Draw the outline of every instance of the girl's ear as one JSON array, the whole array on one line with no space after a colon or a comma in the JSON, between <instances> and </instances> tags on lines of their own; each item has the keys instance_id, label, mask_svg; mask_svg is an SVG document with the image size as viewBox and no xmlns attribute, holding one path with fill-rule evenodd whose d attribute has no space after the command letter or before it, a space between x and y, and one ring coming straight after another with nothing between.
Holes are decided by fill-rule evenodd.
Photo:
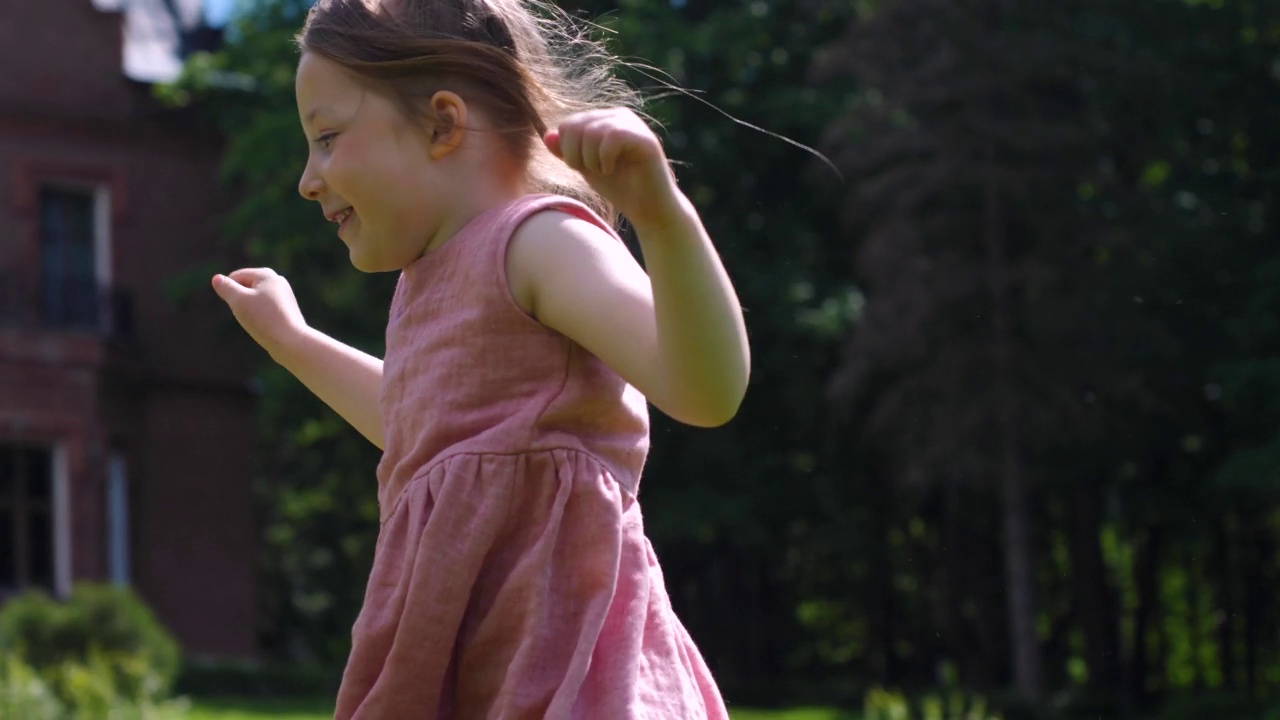
<instances>
[{"instance_id":1,"label":"girl's ear","mask_svg":"<svg viewBox=\"0 0 1280 720\"><path fill-rule=\"evenodd\" d=\"M438 91L431 97L428 114L430 125L430 155L432 159L439 159L447 155L461 145L465 132L468 110L465 101L456 93L449 91Z\"/></svg>"}]
</instances>

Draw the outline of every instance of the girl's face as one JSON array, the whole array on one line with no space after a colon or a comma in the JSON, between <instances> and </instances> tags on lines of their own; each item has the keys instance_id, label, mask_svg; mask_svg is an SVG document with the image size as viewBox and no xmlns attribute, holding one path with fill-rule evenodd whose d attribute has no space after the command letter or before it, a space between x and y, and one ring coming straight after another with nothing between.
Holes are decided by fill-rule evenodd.
<instances>
[{"instance_id":1,"label":"girl's face","mask_svg":"<svg viewBox=\"0 0 1280 720\"><path fill-rule=\"evenodd\" d=\"M303 53L296 75L297 106L310 149L307 164L300 181L299 192L305 198L319 203L327 220L339 223L338 234L348 248L352 264L362 272L398 271L423 254L441 226L440 208L447 207L449 189L424 131L411 123L391 100L369 90L340 65L313 53Z\"/></svg>"}]
</instances>

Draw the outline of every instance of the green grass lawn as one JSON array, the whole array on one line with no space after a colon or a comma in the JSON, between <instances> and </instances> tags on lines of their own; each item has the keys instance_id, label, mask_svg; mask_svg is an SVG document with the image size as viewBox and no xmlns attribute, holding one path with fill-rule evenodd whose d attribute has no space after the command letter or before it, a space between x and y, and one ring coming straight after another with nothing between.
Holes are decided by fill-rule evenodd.
<instances>
[{"instance_id":1,"label":"green grass lawn","mask_svg":"<svg viewBox=\"0 0 1280 720\"><path fill-rule=\"evenodd\" d=\"M331 720L333 716L332 711L332 700L328 698L312 700L286 699L275 700L269 699L244 699L226 698L224 699L194 699L189 720Z\"/></svg>"},{"instance_id":2,"label":"green grass lawn","mask_svg":"<svg viewBox=\"0 0 1280 720\"><path fill-rule=\"evenodd\" d=\"M730 714L733 720L856 720L855 716L848 713L828 708L793 708L780 710L731 709Z\"/></svg>"},{"instance_id":3,"label":"green grass lawn","mask_svg":"<svg viewBox=\"0 0 1280 720\"><path fill-rule=\"evenodd\" d=\"M332 716L332 706L330 698L311 700L285 699L281 700L203 699L194 699L190 720L330 720ZM733 720L854 720L853 716L830 709L816 708L795 708L784 710L762 710L736 709L731 712Z\"/></svg>"}]
</instances>

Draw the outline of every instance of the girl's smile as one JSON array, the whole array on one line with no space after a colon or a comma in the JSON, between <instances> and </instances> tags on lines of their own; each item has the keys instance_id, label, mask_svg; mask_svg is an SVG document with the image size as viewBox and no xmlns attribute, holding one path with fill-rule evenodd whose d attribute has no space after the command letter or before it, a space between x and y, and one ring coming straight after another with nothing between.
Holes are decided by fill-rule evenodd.
<instances>
[{"instance_id":1,"label":"girl's smile","mask_svg":"<svg viewBox=\"0 0 1280 720\"><path fill-rule=\"evenodd\" d=\"M348 248L353 266L368 273L400 270L452 235L473 216L524 194L524 171L507 170L506 149L493 135L481 112L471 112L460 95L441 90L422 102L421 116L409 117L401 104L365 85L348 70L321 55L304 52L295 78L298 110L310 149L307 164L299 183L299 194L320 204L327 220L338 224L338 234Z\"/></svg>"},{"instance_id":2,"label":"girl's smile","mask_svg":"<svg viewBox=\"0 0 1280 720\"><path fill-rule=\"evenodd\" d=\"M347 208L346 210L340 211L331 219L338 224L338 234L340 238L342 236L342 232L347 226L349 221L354 220L355 216L355 212L353 208Z\"/></svg>"},{"instance_id":3,"label":"girl's smile","mask_svg":"<svg viewBox=\"0 0 1280 720\"><path fill-rule=\"evenodd\" d=\"M299 194L320 204L326 219L339 225L337 234L347 246L354 266L368 273L401 269L422 255L438 230L447 193L443 192L440 164L431 157L428 138L421 128L413 127L396 104L379 93L369 90L345 69L323 57L306 52L299 63L296 86L299 111L310 148L307 164L299 183Z\"/></svg>"}]
</instances>

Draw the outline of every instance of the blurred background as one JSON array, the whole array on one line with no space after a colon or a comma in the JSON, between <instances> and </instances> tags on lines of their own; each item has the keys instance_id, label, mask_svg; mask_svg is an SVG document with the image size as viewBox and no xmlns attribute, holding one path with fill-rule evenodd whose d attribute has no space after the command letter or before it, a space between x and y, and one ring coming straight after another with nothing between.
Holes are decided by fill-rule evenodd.
<instances>
[{"instance_id":1,"label":"blurred background","mask_svg":"<svg viewBox=\"0 0 1280 720\"><path fill-rule=\"evenodd\" d=\"M683 188L696 203L742 295L754 353L752 387L737 419L716 431L683 427L654 412L653 449L640 496L674 603L735 707L790 708L788 718L1280 718L1280 21L1280 4L1258 0L1064 0L563 0L562 8L599 22L613 50L638 65L623 72L646 91ZM164 685L196 696L326 694L344 661L376 540L375 450L246 339L207 287L210 275L244 264L271 266L289 277L312 326L378 355L395 276L355 273L328 223L295 192L306 151L293 99L294 35L309 4L303 0L0 0L0 215L0 595L14 598L0 615L0 648L51 642L71 622L33 599L32 588L65 601L81 583L126 590L120 617L153 615L182 654ZM54 678L49 692L67 702L67 681ZM815 149L812 153L733 118Z\"/></svg>"}]
</instances>

